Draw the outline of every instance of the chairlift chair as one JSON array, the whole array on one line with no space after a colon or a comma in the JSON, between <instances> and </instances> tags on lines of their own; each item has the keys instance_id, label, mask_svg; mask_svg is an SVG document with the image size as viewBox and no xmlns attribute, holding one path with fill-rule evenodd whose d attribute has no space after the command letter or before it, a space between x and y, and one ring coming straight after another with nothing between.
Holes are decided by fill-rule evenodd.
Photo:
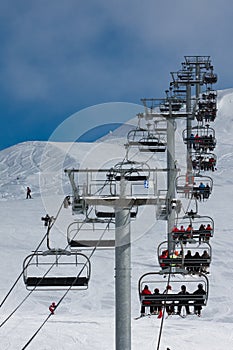
<instances>
[{"instance_id":1,"label":"chairlift chair","mask_svg":"<svg viewBox=\"0 0 233 350\"><path fill-rule=\"evenodd\" d=\"M175 99L170 102L169 101L165 101L165 102L160 104L159 106L160 112L169 112L170 110L170 104L171 106L171 110L172 112L176 112L180 111L181 107L182 107L183 103L182 101L178 99Z\"/></svg>"},{"instance_id":2,"label":"chairlift chair","mask_svg":"<svg viewBox=\"0 0 233 350\"><path fill-rule=\"evenodd\" d=\"M143 162L128 161L124 161L118 163L111 169L112 175L115 181L119 181L123 178L128 181L132 182L143 181L143 182L148 180L150 176L150 169L149 165Z\"/></svg>"},{"instance_id":3,"label":"chairlift chair","mask_svg":"<svg viewBox=\"0 0 233 350\"><path fill-rule=\"evenodd\" d=\"M188 129L185 129L182 134L183 136L183 140L185 144L189 144L193 150L201 152L205 152L208 150L213 151L216 146L215 130L208 125L202 126L199 125L191 128L190 135L188 135Z\"/></svg>"},{"instance_id":4,"label":"chairlift chair","mask_svg":"<svg viewBox=\"0 0 233 350\"><path fill-rule=\"evenodd\" d=\"M195 172L200 173L200 171L215 171L216 167L217 157L214 153L202 152L201 153L197 152L191 152L190 155L191 160L192 164L192 167Z\"/></svg>"},{"instance_id":5,"label":"chairlift chair","mask_svg":"<svg viewBox=\"0 0 233 350\"><path fill-rule=\"evenodd\" d=\"M203 274L200 274L194 277L193 275L182 274L178 272L168 272L161 271L157 272L150 272L146 273L139 278L138 285L138 290L139 298L141 306L149 307L158 306L158 303L165 307L167 302L173 302L175 307L177 307L180 301L184 305L192 306L193 307L196 305L205 306L207 305L209 290L209 282L207 276ZM146 284L152 293L156 287L159 289L159 294L141 294ZM192 293L197 289L198 285L202 285L205 294L201 295L195 294ZM182 285L186 285L186 290L191 294L185 295L179 294ZM166 292L168 284L171 286L171 293L167 294Z\"/></svg>"},{"instance_id":6,"label":"chairlift chair","mask_svg":"<svg viewBox=\"0 0 233 350\"><path fill-rule=\"evenodd\" d=\"M191 229L191 230L187 232L182 232L176 231L172 232L173 238L175 240L187 240L190 238L195 241L193 242L200 241L198 242L204 241L209 241L210 237L213 237L214 233L214 220L209 216L202 216L196 213L188 212L183 217L179 217L176 219L176 223L175 227L179 230L183 226L186 231L190 225Z\"/></svg>"},{"instance_id":7,"label":"chairlift chair","mask_svg":"<svg viewBox=\"0 0 233 350\"><path fill-rule=\"evenodd\" d=\"M140 139L141 139L147 136L148 134L148 129L142 128L137 128L128 132L127 139L127 144L130 146L137 146Z\"/></svg>"},{"instance_id":8,"label":"chairlift chair","mask_svg":"<svg viewBox=\"0 0 233 350\"><path fill-rule=\"evenodd\" d=\"M96 206L95 209L95 214L98 219L115 219L115 210L110 208L108 209ZM137 206L133 206L130 210L130 217L131 219L135 219L137 216L138 211L138 207Z\"/></svg>"},{"instance_id":9,"label":"chairlift chair","mask_svg":"<svg viewBox=\"0 0 233 350\"><path fill-rule=\"evenodd\" d=\"M183 194L185 197L190 198L204 200L204 199L208 199L212 191L213 185L213 181L211 177L209 176L203 176L199 174L193 174L190 179L185 175L181 175L176 178L175 187L176 185L176 192L179 194ZM199 187L203 185L201 184L205 185L203 187Z\"/></svg>"},{"instance_id":10,"label":"chairlift chair","mask_svg":"<svg viewBox=\"0 0 233 350\"><path fill-rule=\"evenodd\" d=\"M85 248L90 249L94 247L99 248L110 248L115 247L115 226L114 222L108 219L104 218L103 219L97 218L87 218L84 220L77 220L70 224L67 229L67 239L69 246L73 249L83 249Z\"/></svg>"},{"instance_id":11,"label":"chairlift chair","mask_svg":"<svg viewBox=\"0 0 233 350\"><path fill-rule=\"evenodd\" d=\"M162 242L158 247L157 253L158 255L158 261L162 269L163 270L167 271L171 268L176 271L179 271L185 273L198 274L202 272L204 273L208 273L207 269L210 265L212 257L212 250L210 244L206 241L201 241L189 240L181 241L183 240L176 240L172 242L173 249L169 254L168 249L168 242L166 241ZM167 257L165 257L164 251L168 252Z\"/></svg>"},{"instance_id":12,"label":"chairlift chair","mask_svg":"<svg viewBox=\"0 0 233 350\"><path fill-rule=\"evenodd\" d=\"M142 152L165 152L166 150L166 145L165 141L161 141L159 137L157 137L149 135L148 137L145 137L139 140L139 151Z\"/></svg>"},{"instance_id":13,"label":"chairlift chair","mask_svg":"<svg viewBox=\"0 0 233 350\"><path fill-rule=\"evenodd\" d=\"M217 83L218 77L217 79L217 74L215 74L211 71L212 72L206 72L204 75L203 80L205 84L213 84Z\"/></svg>"},{"instance_id":14,"label":"chairlift chair","mask_svg":"<svg viewBox=\"0 0 233 350\"><path fill-rule=\"evenodd\" d=\"M87 289L90 278L91 270L91 266L89 258L85 255L79 252L72 252L65 250L49 250L44 252L38 251L31 254L24 259L23 266L23 277L27 290L63 290L69 288L73 290L80 290Z\"/></svg>"}]
</instances>

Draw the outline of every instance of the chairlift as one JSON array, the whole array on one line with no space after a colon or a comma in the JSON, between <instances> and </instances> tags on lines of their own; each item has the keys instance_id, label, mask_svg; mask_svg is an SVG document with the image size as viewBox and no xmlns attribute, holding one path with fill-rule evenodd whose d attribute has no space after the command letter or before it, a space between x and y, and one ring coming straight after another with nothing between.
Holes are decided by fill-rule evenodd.
<instances>
[{"instance_id":1,"label":"chairlift","mask_svg":"<svg viewBox=\"0 0 233 350\"><path fill-rule=\"evenodd\" d=\"M189 239L194 239L194 242L198 241L200 243L204 241L208 242L210 238L214 236L214 220L209 216L202 216L197 214L197 213L190 212L186 213L183 217L179 217L176 219L176 223L175 227L172 232L173 240L185 240L189 242Z\"/></svg>"},{"instance_id":2,"label":"chairlift","mask_svg":"<svg viewBox=\"0 0 233 350\"><path fill-rule=\"evenodd\" d=\"M148 137L145 137L139 140L139 151L142 152L165 152L166 150L166 144L165 142L160 140L159 137L157 137L149 135Z\"/></svg>"},{"instance_id":3,"label":"chairlift","mask_svg":"<svg viewBox=\"0 0 233 350\"><path fill-rule=\"evenodd\" d=\"M150 176L150 169L148 164L142 162L128 161L125 161L117 163L111 171L111 175L112 177L115 181L119 181L123 178L128 181L134 182L139 181L143 181L143 182L148 180Z\"/></svg>"},{"instance_id":4,"label":"chairlift","mask_svg":"<svg viewBox=\"0 0 233 350\"><path fill-rule=\"evenodd\" d=\"M215 108L207 108L199 110L195 113L196 120L199 122L214 122L215 119L217 114L217 109Z\"/></svg>"},{"instance_id":5,"label":"chairlift","mask_svg":"<svg viewBox=\"0 0 233 350\"><path fill-rule=\"evenodd\" d=\"M177 72L177 75L178 79L182 80L187 81L193 80L193 72L190 70L181 70Z\"/></svg>"},{"instance_id":6,"label":"chairlift","mask_svg":"<svg viewBox=\"0 0 233 350\"><path fill-rule=\"evenodd\" d=\"M176 178L176 192L179 194L184 194L185 198L190 198L202 200L208 199L211 193L212 193L213 185L213 181L211 177L209 176L203 176L199 174L193 174L190 180L187 175L181 175Z\"/></svg>"},{"instance_id":7,"label":"chairlift","mask_svg":"<svg viewBox=\"0 0 233 350\"><path fill-rule=\"evenodd\" d=\"M208 90L207 92L202 94L199 100L198 105L198 109L196 113L196 117L197 121L202 122L211 122L215 120L217 111L217 96L216 91Z\"/></svg>"},{"instance_id":8,"label":"chairlift","mask_svg":"<svg viewBox=\"0 0 233 350\"><path fill-rule=\"evenodd\" d=\"M160 271L158 272L152 272L146 273L139 278L138 285L138 290L139 298L141 306L150 307L158 306L158 302L159 304L165 307L167 302L173 302L175 307L177 307L180 301L184 305L193 306L206 306L208 298L209 290L209 282L207 276L201 273L198 275L193 276L189 274L182 274L178 272L168 272ZM143 289L147 285L152 293L156 288L159 290L159 294L142 294ZM181 290L181 285L185 285L187 291L191 294L178 294ZM203 294L193 294L193 292L197 290L199 284L203 289ZM167 288L168 284L171 288L171 293L167 294Z\"/></svg>"},{"instance_id":9,"label":"chairlift","mask_svg":"<svg viewBox=\"0 0 233 350\"><path fill-rule=\"evenodd\" d=\"M212 257L212 250L210 244L206 241L196 241L190 238L186 231L187 239L183 240L176 240L171 242L172 249L169 254L168 247L168 241L161 242L157 250L158 257L158 261L162 269L163 270L168 271L171 267L173 270L185 273L197 274L202 273L208 273L207 269L210 265Z\"/></svg>"},{"instance_id":10,"label":"chairlift","mask_svg":"<svg viewBox=\"0 0 233 350\"><path fill-rule=\"evenodd\" d=\"M115 210L113 209L110 210L110 208L106 209L107 208L102 208L99 206L97 207L96 205L95 210L95 214L98 219L115 219ZM138 207L137 206L133 206L130 210L130 217L131 219L135 219L137 215L138 211Z\"/></svg>"},{"instance_id":11,"label":"chairlift","mask_svg":"<svg viewBox=\"0 0 233 350\"><path fill-rule=\"evenodd\" d=\"M183 140L185 144L189 144L194 151L202 152L213 151L216 146L216 143L215 132L213 128L209 127L209 125L202 126L198 125L199 126L192 127L191 131L187 129L184 130L182 134L183 136Z\"/></svg>"},{"instance_id":12,"label":"chairlift","mask_svg":"<svg viewBox=\"0 0 233 350\"><path fill-rule=\"evenodd\" d=\"M38 251L31 254L24 259L23 266L23 277L27 290L63 290L69 288L73 290L80 290L87 289L90 278L91 270L91 266L89 258L85 255L79 252L73 252L65 250L49 250L44 252Z\"/></svg>"},{"instance_id":13,"label":"chairlift","mask_svg":"<svg viewBox=\"0 0 233 350\"><path fill-rule=\"evenodd\" d=\"M85 214L87 210L87 205L84 200L79 197L75 197L74 195L72 203L72 210L73 214Z\"/></svg>"},{"instance_id":14,"label":"chairlift","mask_svg":"<svg viewBox=\"0 0 233 350\"><path fill-rule=\"evenodd\" d=\"M215 74L211 71L212 72L206 72L204 75L203 80L205 84L213 84L217 83L218 77L217 79L217 74Z\"/></svg>"},{"instance_id":15,"label":"chairlift","mask_svg":"<svg viewBox=\"0 0 233 350\"><path fill-rule=\"evenodd\" d=\"M130 131L129 132L127 136L127 146L136 146L138 147L142 145L142 143L147 142L157 142L161 143L166 144L167 125L166 122L165 118L160 118L162 119L154 120L153 124L149 123L146 124L147 128L143 128L137 127L137 128Z\"/></svg>"},{"instance_id":16,"label":"chairlift","mask_svg":"<svg viewBox=\"0 0 233 350\"><path fill-rule=\"evenodd\" d=\"M70 247L76 249L80 249L87 248L89 249L93 247L100 248L110 248L115 247L115 226L114 222L108 219L91 218L87 218L84 220L77 220L70 224L67 229L67 240Z\"/></svg>"},{"instance_id":17,"label":"chairlift","mask_svg":"<svg viewBox=\"0 0 233 350\"><path fill-rule=\"evenodd\" d=\"M215 171L216 169L217 156L216 155L212 153L208 153L202 152L201 153L195 152L191 152L190 156L193 170L198 172L203 171Z\"/></svg>"},{"instance_id":18,"label":"chairlift","mask_svg":"<svg viewBox=\"0 0 233 350\"><path fill-rule=\"evenodd\" d=\"M180 111L181 108L183 104L182 101L174 99L174 100L170 102L168 101L165 102L160 104L159 106L160 112L168 112L170 111L170 107L171 105L171 110L172 112L176 112Z\"/></svg>"},{"instance_id":19,"label":"chairlift","mask_svg":"<svg viewBox=\"0 0 233 350\"><path fill-rule=\"evenodd\" d=\"M147 136L148 134L148 129L141 128L137 128L130 131L129 132L127 136L127 141L128 145L133 146L138 145L139 140Z\"/></svg>"}]
</instances>

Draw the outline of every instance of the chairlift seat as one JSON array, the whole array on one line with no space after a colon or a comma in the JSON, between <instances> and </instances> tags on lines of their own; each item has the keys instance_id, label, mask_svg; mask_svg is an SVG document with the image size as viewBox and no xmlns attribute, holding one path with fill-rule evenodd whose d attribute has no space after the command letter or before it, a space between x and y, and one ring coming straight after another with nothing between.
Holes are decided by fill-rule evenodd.
<instances>
[{"instance_id":1,"label":"chairlift seat","mask_svg":"<svg viewBox=\"0 0 233 350\"><path fill-rule=\"evenodd\" d=\"M115 218L115 212L108 212L96 211L95 214L98 218ZM130 213L130 217L132 218L136 218L137 215L137 211L131 211Z\"/></svg>"},{"instance_id":2,"label":"chairlift seat","mask_svg":"<svg viewBox=\"0 0 233 350\"><path fill-rule=\"evenodd\" d=\"M160 264L171 265L178 265L191 266L192 268L192 265L200 265L200 266L208 264L208 266L211 262L211 258L209 257L207 258L199 258L197 259L193 258L189 259L185 258L184 259L180 258L160 258L159 261Z\"/></svg>"},{"instance_id":3,"label":"chairlift seat","mask_svg":"<svg viewBox=\"0 0 233 350\"><path fill-rule=\"evenodd\" d=\"M28 277L25 281L26 286L31 287L57 287L80 286L87 287L88 285L88 281L89 281L87 277L37 277Z\"/></svg>"},{"instance_id":4,"label":"chairlift seat","mask_svg":"<svg viewBox=\"0 0 233 350\"><path fill-rule=\"evenodd\" d=\"M182 305L205 305L207 301L207 295L193 294L185 294L187 295L181 294L151 294L149 295L141 295L141 304L145 306L158 306L158 302L164 303L169 302L182 302Z\"/></svg>"},{"instance_id":5,"label":"chairlift seat","mask_svg":"<svg viewBox=\"0 0 233 350\"><path fill-rule=\"evenodd\" d=\"M105 247L115 247L115 240L106 240L100 239L102 240L71 240L69 243L71 247L83 248L98 247L98 248Z\"/></svg>"},{"instance_id":6,"label":"chairlift seat","mask_svg":"<svg viewBox=\"0 0 233 350\"><path fill-rule=\"evenodd\" d=\"M144 175L127 175L123 176L124 179L128 181L143 181L148 180L148 176ZM122 175L116 175L115 178L116 181L120 181L122 177L120 176Z\"/></svg>"},{"instance_id":7,"label":"chairlift seat","mask_svg":"<svg viewBox=\"0 0 233 350\"><path fill-rule=\"evenodd\" d=\"M147 148L140 148L140 152L155 152L153 153L160 152L165 152L166 150L166 146L162 145L164 146L160 146L154 147L156 146L150 146Z\"/></svg>"}]
</instances>

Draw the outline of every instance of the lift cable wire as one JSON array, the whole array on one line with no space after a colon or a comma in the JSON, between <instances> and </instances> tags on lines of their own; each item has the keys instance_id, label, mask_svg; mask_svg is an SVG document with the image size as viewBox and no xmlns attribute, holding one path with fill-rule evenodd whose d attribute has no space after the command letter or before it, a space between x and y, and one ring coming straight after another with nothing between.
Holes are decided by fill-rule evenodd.
<instances>
[{"instance_id":1,"label":"lift cable wire","mask_svg":"<svg viewBox=\"0 0 233 350\"><path fill-rule=\"evenodd\" d=\"M50 313L41 325L34 334L29 340L23 347L22 350L26 349L28 346L36 336L42 328L47 321L48 321L52 314L53 313Z\"/></svg>"},{"instance_id":2,"label":"lift cable wire","mask_svg":"<svg viewBox=\"0 0 233 350\"><path fill-rule=\"evenodd\" d=\"M164 309L163 314L161 320L160 328L159 333L157 345L157 350L161 349L160 348L160 343L162 335L164 321L166 306L166 299L165 297L164 305ZM169 269L168 279L166 289L166 295L168 291L168 290L167 286L168 287L170 283L171 271L171 265Z\"/></svg>"},{"instance_id":3,"label":"lift cable wire","mask_svg":"<svg viewBox=\"0 0 233 350\"><path fill-rule=\"evenodd\" d=\"M25 268L27 267L33 258L40 248L42 244L46 238L48 236L49 232L54 224L61 210L63 203L62 201L62 204L59 209L55 218L49 223L48 228L46 234L45 234L33 253L29 261L28 262L27 266ZM17 278L11 287L2 301L0 305L0 309L1 308L11 293L18 282L22 276L24 272L24 268ZM0 326L1 328L1 324Z\"/></svg>"},{"instance_id":4,"label":"lift cable wire","mask_svg":"<svg viewBox=\"0 0 233 350\"><path fill-rule=\"evenodd\" d=\"M79 277L84 269L87 263L87 261L79 272L72 284L67 289L56 305L56 309L57 309L68 293L76 282ZM25 350L32 341L43 327L49 319L51 317L52 313L50 313L43 322L37 330L23 347L22 350ZM108 225L103 232L96 245L93 249L88 258L88 260L90 260L96 250L102 239L105 233L108 228Z\"/></svg>"}]
</instances>

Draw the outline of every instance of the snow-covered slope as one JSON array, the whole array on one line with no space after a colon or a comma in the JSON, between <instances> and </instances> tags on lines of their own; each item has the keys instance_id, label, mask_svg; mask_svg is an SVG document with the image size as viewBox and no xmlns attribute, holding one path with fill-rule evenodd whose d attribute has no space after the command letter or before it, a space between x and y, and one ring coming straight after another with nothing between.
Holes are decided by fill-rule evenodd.
<instances>
[{"instance_id":1,"label":"snow-covered slope","mask_svg":"<svg viewBox=\"0 0 233 350\"><path fill-rule=\"evenodd\" d=\"M46 231L40 218L47 213L56 216L64 196L70 194L71 190L68 179L63 172L64 168L83 167L100 168L110 166L123 159L125 152L122 140L124 130L120 128L118 142L79 144L28 142L13 146L0 152L0 202L1 220L0 233L1 237L0 272L0 302L4 298L21 271L24 258L37 247ZM219 114L213 126L216 130L217 144L216 153L218 157L217 171L211 174L214 180L214 191L208 202L200 204L200 213L212 216L215 221L215 235L212 240L213 258L209 279L210 283L210 294L208 305L203 311L202 319L191 316L185 319L175 317L165 320L160 349L183 350L218 350L223 347L231 349L233 345L233 281L232 277L233 255L231 244L232 227L233 169L232 111L233 89L219 92ZM114 348L114 299L114 251L98 250L91 259L92 265L91 283L87 291L70 291L56 311L31 343L28 348L44 350L55 349L109 350ZM52 301L58 302L64 292L34 292L30 295L21 279L0 309L1 323L27 297L20 307L0 329L1 338L0 349L21 349L40 326L49 314L48 307ZM164 222L155 221L153 209L141 209L137 220L132 223L132 316L137 316L139 312L139 305L137 291L137 281L142 274L158 268L156 253L157 245L166 238L166 227ZM160 321L156 318L147 318L134 321L132 317L132 349L157 349ZM67 244L66 235L67 225L74 220L70 210L62 209L55 227L51 233L51 243L53 247L65 248ZM31 186L33 199L25 200L25 186ZM179 130L178 135L179 142L177 158L180 158L182 142ZM48 249L44 244L40 250Z\"/></svg>"}]
</instances>

